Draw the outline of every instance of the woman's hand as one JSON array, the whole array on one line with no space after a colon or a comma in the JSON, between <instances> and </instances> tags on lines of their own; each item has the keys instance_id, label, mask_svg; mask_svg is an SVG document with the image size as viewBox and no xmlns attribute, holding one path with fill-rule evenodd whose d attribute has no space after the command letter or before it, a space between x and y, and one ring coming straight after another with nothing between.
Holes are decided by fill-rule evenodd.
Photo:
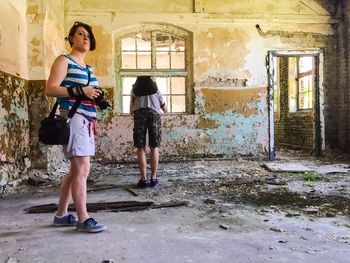
<instances>
[{"instance_id":1,"label":"woman's hand","mask_svg":"<svg viewBox=\"0 0 350 263\"><path fill-rule=\"evenodd\" d=\"M88 87L83 87L82 89L84 93L84 95L90 99L94 99L98 97L102 92L101 90L96 88L97 87L90 86L86 86Z\"/></svg>"}]
</instances>

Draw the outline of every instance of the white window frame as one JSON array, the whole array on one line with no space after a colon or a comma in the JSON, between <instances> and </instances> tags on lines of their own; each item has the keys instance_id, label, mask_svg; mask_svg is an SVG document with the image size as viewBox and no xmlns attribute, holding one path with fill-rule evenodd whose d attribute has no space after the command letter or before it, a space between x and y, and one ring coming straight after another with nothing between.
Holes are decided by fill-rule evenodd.
<instances>
[{"instance_id":1,"label":"white window frame","mask_svg":"<svg viewBox=\"0 0 350 263\"><path fill-rule=\"evenodd\" d=\"M193 77L193 63L192 54L193 50L192 43L192 33L184 29L169 25L147 25L149 24L132 29L127 32L121 32L115 35L115 61L116 83L116 94L115 99L116 111L123 114L123 98L122 77L135 77L148 75L154 77L185 77L185 99L186 103L185 108L185 112L181 113L172 113L175 114L190 114L194 112L194 104ZM122 68L122 56L121 43L123 38L132 36L139 33L144 33L146 32L157 32L180 38L185 41L185 69L155 69L155 50L152 46L152 56L151 61L152 65L152 69L126 69Z\"/></svg>"}]
</instances>

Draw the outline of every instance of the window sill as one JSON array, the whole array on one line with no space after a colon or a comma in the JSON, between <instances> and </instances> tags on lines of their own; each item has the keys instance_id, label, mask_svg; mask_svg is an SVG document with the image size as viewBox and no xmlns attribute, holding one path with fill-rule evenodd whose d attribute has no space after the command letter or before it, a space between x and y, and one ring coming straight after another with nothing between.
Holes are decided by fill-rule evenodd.
<instances>
[{"instance_id":1,"label":"window sill","mask_svg":"<svg viewBox=\"0 0 350 263\"><path fill-rule=\"evenodd\" d=\"M162 113L161 116L193 116L197 114L191 113ZM128 113L127 113L118 113L116 114L117 116L128 117L132 115Z\"/></svg>"},{"instance_id":2,"label":"window sill","mask_svg":"<svg viewBox=\"0 0 350 263\"><path fill-rule=\"evenodd\" d=\"M307 116L313 116L314 113L313 110L302 110L304 111L289 112L288 115L289 116L293 117L294 116L302 117Z\"/></svg>"}]
</instances>

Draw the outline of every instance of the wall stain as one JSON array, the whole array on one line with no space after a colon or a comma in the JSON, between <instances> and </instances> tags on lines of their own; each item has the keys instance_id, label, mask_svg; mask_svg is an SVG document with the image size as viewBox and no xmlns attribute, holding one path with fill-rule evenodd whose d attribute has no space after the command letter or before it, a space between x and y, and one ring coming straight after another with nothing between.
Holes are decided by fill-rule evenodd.
<instances>
[{"instance_id":1,"label":"wall stain","mask_svg":"<svg viewBox=\"0 0 350 263\"><path fill-rule=\"evenodd\" d=\"M195 79L201 81L204 76L208 77L210 71L215 72L211 74L230 74L230 72L236 71L244 67L246 55L250 52L249 51L246 46L247 42L250 40L250 36L243 30L238 29L232 30L225 28L209 28L207 32L201 32L195 35L195 39L196 47L194 53L195 61L196 75Z\"/></svg>"},{"instance_id":2,"label":"wall stain","mask_svg":"<svg viewBox=\"0 0 350 263\"><path fill-rule=\"evenodd\" d=\"M28 5L26 12L29 18L31 18L31 23L33 24L37 24L42 21L43 21L43 14L41 10L39 10L39 6L37 5Z\"/></svg>"},{"instance_id":3,"label":"wall stain","mask_svg":"<svg viewBox=\"0 0 350 263\"><path fill-rule=\"evenodd\" d=\"M199 120L197 128L201 129L205 129L218 128L218 126L217 122L213 120L209 120L203 118L199 119Z\"/></svg>"},{"instance_id":4,"label":"wall stain","mask_svg":"<svg viewBox=\"0 0 350 263\"><path fill-rule=\"evenodd\" d=\"M41 66L43 65L43 61L39 59L40 55L39 50L37 48L33 48L32 50L31 65L31 66L35 67L36 66Z\"/></svg>"},{"instance_id":5,"label":"wall stain","mask_svg":"<svg viewBox=\"0 0 350 263\"><path fill-rule=\"evenodd\" d=\"M39 46L40 44L40 40L36 37L34 37L30 43L34 46Z\"/></svg>"},{"instance_id":6,"label":"wall stain","mask_svg":"<svg viewBox=\"0 0 350 263\"><path fill-rule=\"evenodd\" d=\"M203 88L202 90L205 102L205 112L208 113L218 112L223 113L228 110L232 110L238 114L242 114L245 116L255 115L259 113L258 112L256 107L256 103L258 99L260 93L268 88L241 89L234 89L236 90L228 89L216 89Z\"/></svg>"}]
</instances>

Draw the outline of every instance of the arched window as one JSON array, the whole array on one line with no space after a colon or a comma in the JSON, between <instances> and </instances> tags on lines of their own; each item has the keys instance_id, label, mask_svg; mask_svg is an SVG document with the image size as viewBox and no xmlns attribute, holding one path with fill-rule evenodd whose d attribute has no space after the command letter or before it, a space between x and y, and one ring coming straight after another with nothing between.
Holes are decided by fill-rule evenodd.
<instances>
[{"instance_id":1,"label":"arched window","mask_svg":"<svg viewBox=\"0 0 350 263\"><path fill-rule=\"evenodd\" d=\"M129 113L130 97L132 86L136 80L137 76L150 75L156 83L168 106L169 112L176 113L191 113L193 107L192 74L192 61L190 55L192 52L192 39L190 33L184 30L163 27L160 29L151 28L153 29L144 28L138 32L128 33L116 38L116 69L118 93L117 109L123 113Z\"/></svg>"}]
</instances>

